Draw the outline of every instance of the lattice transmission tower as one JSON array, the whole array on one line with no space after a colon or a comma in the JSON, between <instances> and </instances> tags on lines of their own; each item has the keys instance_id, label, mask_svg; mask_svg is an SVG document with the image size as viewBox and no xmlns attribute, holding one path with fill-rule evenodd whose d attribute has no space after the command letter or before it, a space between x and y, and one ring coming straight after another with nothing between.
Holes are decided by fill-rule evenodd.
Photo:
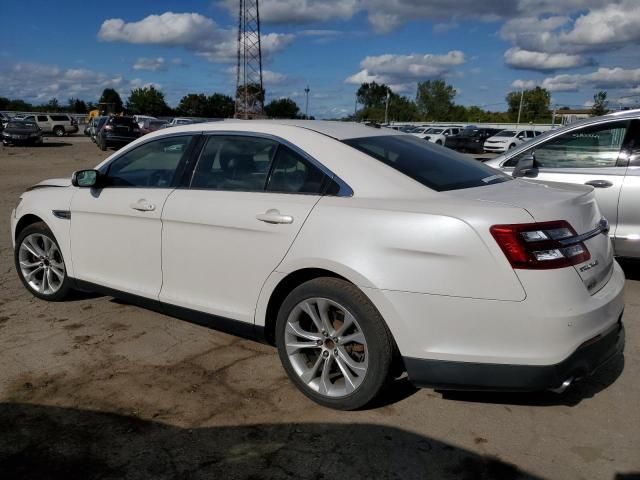
<instances>
[{"instance_id":1,"label":"lattice transmission tower","mask_svg":"<svg viewBox=\"0 0 640 480\"><path fill-rule=\"evenodd\" d=\"M258 0L239 0L238 42L237 59L237 77L236 88L235 117L246 119L264 117L264 94L262 72L262 62Z\"/></svg>"}]
</instances>

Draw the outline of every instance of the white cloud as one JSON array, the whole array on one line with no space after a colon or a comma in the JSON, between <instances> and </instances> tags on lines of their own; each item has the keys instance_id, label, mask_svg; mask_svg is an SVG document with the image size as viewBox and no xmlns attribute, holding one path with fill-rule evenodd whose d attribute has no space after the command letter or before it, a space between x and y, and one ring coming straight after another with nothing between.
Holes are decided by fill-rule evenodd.
<instances>
[{"instance_id":1,"label":"white cloud","mask_svg":"<svg viewBox=\"0 0 640 480\"><path fill-rule=\"evenodd\" d=\"M537 84L535 81L531 80L523 80L519 79L512 82L511 87L518 90L523 90L536 88Z\"/></svg>"},{"instance_id":2,"label":"white cloud","mask_svg":"<svg viewBox=\"0 0 640 480\"><path fill-rule=\"evenodd\" d=\"M34 102L46 101L56 96L62 104L71 97L93 100L96 101L104 88L113 88L126 96L132 87L132 83L119 74L109 74L86 69L64 69L54 65L50 65L22 62L0 71L0 83L3 87L3 95L12 98L20 98Z\"/></svg>"},{"instance_id":3,"label":"white cloud","mask_svg":"<svg viewBox=\"0 0 640 480\"><path fill-rule=\"evenodd\" d=\"M228 29L219 27L213 20L196 13L179 13L167 12L160 15L150 15L139 21L126 23L123 19L111 19L104 21L98 33L98 37L101 41L140 44L160 45L170 47L180 47L193 52L213 62L235 62L237 51L237 30L232 28ZM261 45L263 57L267 60L270 55L285 48L295 37L291 34L270 33L261 35Z\"/></svg>"},{"instance_id":4,"label":"white cloud","mask_svg":"<svg viewBox=\"0 0 640 480\"><path fill-rule=\"evenodd\" d=\"M634 89L640 87L640 68L636 69L627 69L619 68L600 68L593 72L585 74L566 74L545 78L541 85L551 91L576 91L583 87L588 87L598 89L619 89L623 88Z\"/></svg>"},{"instance_id":5,"label":"white cloud","mask_svg":"<svg viewBox=\"0 0 640 480\"><path fill-rule=\"evenodd\" d=\"M275 72L268 70L263 69L262 73L263 79L263 84L268 85L275 85L283 83L288 80L288 76L281 73Z\"/></svg>"},{"instance_id":6,"label":"white cloud","mask_svg":"<svg viewBox=\"0 0 640 480\"><path fill-rule=\"evenodd\" d=\"M444 55L424 54L398 55L387 54L378 56L368 56L360 62L361 70L346 79L346 83L357 84L373 81L389 85L394 91L403 92L412 89L417 81L437 78L441 78L452 73L454 68L465 63L465 57L463 52L455 50Z\"/></svg>"},{"instance_id":7,"label":"white cloud","mask_svg":"<svg viewBox=\"0 0 640 480\"><path fill-rule=\"evenodd\" d=\"M149 58L142 57L137 59L133 66L133 70L144 70L153 71L166 70L167 68L165 61L163 57Z\"/></svg>"},{"instance_id":8,"label":"white cloud","mask_svg":"<svg viewBox=\"0 0 640 480\"><path fill-rule=\"evenodd\" d=\"M544 71L574 68L589 65L593 65L594 61L581 55L574 55L563 53L549 53L524 50L517 47L514 47L507 50L504 55L505 63L512 68Z\"/></svg>"}]
</instances>

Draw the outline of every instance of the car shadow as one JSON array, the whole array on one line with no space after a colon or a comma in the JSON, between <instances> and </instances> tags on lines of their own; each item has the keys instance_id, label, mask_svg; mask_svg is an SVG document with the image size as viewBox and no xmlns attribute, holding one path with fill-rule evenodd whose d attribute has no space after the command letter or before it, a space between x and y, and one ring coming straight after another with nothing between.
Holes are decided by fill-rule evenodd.
<instances>
[{"instance_id":1,"label":"car shadow","mask_svg":"<svg viewBox=\"0 0 640 480\"><path fill-rule=\"evenodd\" d=\"M585 400L591 398L614 383L624 370L625 360L623 355L618 355L601 367L592 375L578 381L569 387L565 392L560 394L548 391L538 392L478 392L440 391L444 399L458 401L480 403L489 403L507 405L536 406L544 407L561 405L573 407Z\"/></svg>"},{"instance_id":2,"label":"car shadow","mask_svg":"<svg viewBox=\"0 0 640 480\"><path fill-rule=\"evenodd\" d=\"M510 480L536 477L498 458L479 454L439 440L393 427L363 423L296 423L260 424L183 428L161 422L122 414L19 403L1 403L0 408L0 424L4 427L0 439L0 471L3 479L38 479L57 480L80 479L212 479L216 478L267 479L287 478L304 479L392 478L413 479L433 478Z\"/></svg>"},{"instance_id":3,"label":"car shadow","mask_svg":"<svg viewBox=\"0 0 640 480\"><path fill-rule=\"evenodd\" d=\"M640 260L631 259L625 258L617 258L618 262L622 268L625 274L626 279L636 281L640 281Z\"/></svg>"},{"instance_id":4,"label":"car shadow","mask_svg":"<svg viewBox=\"0 0 640 480\"><path fill-rule=\"evenodd\" d=\"M74 145L72 143L57 141L49 141L45 140L42 144L39 145L39 147L65 147Z\"/></svg>"}]
</instances>

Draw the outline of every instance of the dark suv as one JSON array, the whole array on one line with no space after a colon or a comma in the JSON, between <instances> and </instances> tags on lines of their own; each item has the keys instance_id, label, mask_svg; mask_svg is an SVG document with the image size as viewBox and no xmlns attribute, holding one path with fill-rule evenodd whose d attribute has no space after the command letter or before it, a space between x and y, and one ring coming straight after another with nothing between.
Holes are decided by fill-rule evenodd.
<instances>
[{"instance_id":1,"label":"dark suv","mask_svg":"<svg viewBox=\"0 0 640 480\"><path fill-rule=\"evenodd\" d=\"M460 151L478 153L483 153L484 143L486 139L494 135L500 131L500 129L467 127L461 130L459 134L452 136L448 136L445 141L445 146Z\"/></svg>"},{"instance_id":2,"label":"dark suv","mask_svg":"<svg viewBox=\"0 0 640 480\"><path fill-rule=\"evenodd\" d=\"M104 151L110 147L115 147L119 148L131 142L139 137L141 132L139 126L132 117L112 116L107 120L99 131L96 138L96 142L100 149Z\"/></svg>"}]
</instances>

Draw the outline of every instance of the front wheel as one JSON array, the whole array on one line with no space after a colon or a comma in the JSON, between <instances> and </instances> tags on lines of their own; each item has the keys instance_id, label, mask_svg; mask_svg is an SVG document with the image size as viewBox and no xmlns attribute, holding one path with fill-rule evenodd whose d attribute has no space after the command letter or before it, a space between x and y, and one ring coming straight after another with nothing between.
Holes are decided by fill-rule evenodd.
<instances>
[{"instance_id":1,"label":"front wheel","mask_svg":"<svg viewBox=\"0 0 640 480\"><path fill-rule=\"evenodd\" d=\"M65 131L64 127L61 127L59 126L54 128L53 133L58 137L62 137L65 135Z\"/></svg>"},{"instance_id":2,"label":"front wheel","mask_svg":"<svg viewBox=\"0 0 640 480\"><path fill-rule=\"evenodd\" d=\"M442 141L441 140L437 140L435 143L438 145L442 145Z\"/></svg>"},{"instance_id":3,"label":"front wheel","mask_svg":"<svg viewBox=\"0 0 640 480\"><path fill-rule=\"evenodd\" d=\"M510 150L516 147L516 144L510 144L508 148L510 149L508 150Z\"/></svg>"},{"instance_id":4,"label":"front wheel","mask_svg":"<svg viewBox=\"0 0 640 480\"><path fill-rule=\"evenodd\" d=\"M375 398L390 378L394 347L393 338L379 312L364 294L357 287L343 280L332 278L318 278L302 284L291 292L281 306L276 323L276 342L281 362L290 379L307 397L324 406L341 410L351 410L361 408Z\"/></svg>"},{"instance_id":5,"label":"front wheel","mask_svg":"<svg viewBox=\"0 0 640 480\"><path fill-rule=\"evenodd\" d=\"M33 295L44 300L55 301L63 300L71 290L71 282L68 277L64 259L58 244L52 232L44 223L40 222L28 226L18 234L14 256L16 269L23 284Z\"/></svg>"}]
</instances>

